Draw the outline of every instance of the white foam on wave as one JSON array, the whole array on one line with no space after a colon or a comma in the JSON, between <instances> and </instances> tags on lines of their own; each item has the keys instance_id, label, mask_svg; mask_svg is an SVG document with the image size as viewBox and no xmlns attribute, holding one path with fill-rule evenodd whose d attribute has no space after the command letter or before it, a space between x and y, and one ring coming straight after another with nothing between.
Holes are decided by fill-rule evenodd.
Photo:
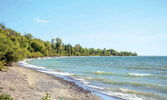
<instances>
[{"instance_id":1,"label":"white foam on wave","mask_svg":"<svg viewBox=\"0 0 167 100\"><path fill-rule=\"evenodd\" d=\"M29 64L25 61L33 60L31 59L24 59L23 61L19 61L18 64L21 66L29 68L36 69L38 71L50 74L54 74L55 76L55 74L64 76L68 76L72 75L72 74L65 72L57 72L50 69L48 69L42 66L38 66Z\"/></svg>"},{"instance_id":2,"label":"white foam on wave","mask_svg":"<svg viewBox=\"0 0 167 100\"><path fill-rule=\"evenodd\" d=\"M86 86L98 89L105 89L102 87L100 87L92 85L88 85Z\"/></svg>"},{"instance_id":3,"label":"white foam on wave","mask_svg":"<svg viewBox=\"0 0 167 100\"><path fill-rule=\"evenodd\" d=\"M91 82L84 81L83 83L86 85L87 85Z\"/></svg>"},{"instance_id":4,"label":"white foam on wave","mask_svg":"<svg viewBox=\"0 0 167 100\"><path fill-rule=\"evenodd\" d=\"M86 81L84 79L78 78L73 78L80 81Z\"/></svg>"},{"instance_id":5,"label":"white foam on wave","mask_svg":"<svg viewBox=\"0 0 167 100\"><path fill-rule=\"evenodd\" d=\"M85 85L89 84L89 82L81 78L77 78L73 77L74 79L80 81L80 82L85 84Z\"/></svg>"},{"instance_id":6,"label":"white foam on wave","mask_svg":"<svg viewBox=\"0 0 167 100\"><path fill-rule=\"evenodd\" d=\"M55 71L47 70L38 70L38 71L50 74L54 74L66 76L70 76L72 74L68 73L56 72Z\"/></svg>"},{"instance_id":7,"label":"white foam on wave","mask_svg":"<svg viewBox=\"0 0 167 100\"><path fill-rule=\"evenodd\" d=\"M87 81L81 78L77 78L73 77L74 79L82 82L83 82Z\"/></svg>"},{"instance_id":8,"label":"white foam on wave","mask_svg":"<svg viewBox=\"0 0 167 100\"><path fill-rule=\"evenodd\" d=\"M104 93L104 90L105 88L92 85L86 85L89 87L93 88L98 89L98 92L100 92L110 96L119 98L125 100L145 100L145 98L141 97L136 96L138 95L133 94L123 93L124 92L131 91L128 89L121 88L119 89L123 92L109 91L105 91Z\"/></svg>"},{"instance_id":9,"label":"white foam on wave","mask_svg":"<svg viewBox=\"0 0 167 100\"><path fill-rule=\"evenodd\" d=\"M134 73L128 73L129 75L134 76L151 76L153 74L146 74Z\"/></svg>"},{"instance_id":10,"label":"white foam on wave","mask_svg":"<svg viewBox=\"0 0 167 100\"><path fill-rule=\"evenodd\" d=\"M34 68L45 69L45 68L41 66L37 66L29 64L26 62L28 60L22 60L24 61L19 61L18 64L24 67L30 68Z\"/></svg>"},{"instance_id":11,"label":"white foam on wave","mask_svg":"<svg viewBox=\"0 0 167 100\"><path fill-rule=\"evenodd\" d=\"M41 59L51 59L51 57L44 57Z\"/></svg>"},{"instance_id":12,"label":"white foam on wave","mask_svg":"<svg viewBox=\"0 0 167 100\"><path fill-rule=\"evenodd\" d=\"M144 98L139 97L134 94L123 93L119 92L108 91L104 92L102 90L102 93L106 94L111 96L120 98L124 100L144 100ZM124 91L128 91L126 89L122 89Z\"/></svg>"},{"instance_id":13,"label":"white foam on wave","mask_svg":"<svg viewBox=\"0 0 167 100\"><path fill-rule=\"evenodd\" d=\"M95 72L94 73L100 74L104 73L104 71L97 71Z\"/></svg>"},{"instance_id":14,"label":"white foam on wave","mask_svg":"<svg viewBox=\"0 0 167 100\"><path fill-rule=\"evenodd\" d=\"M100 73L104 71L95 71Z\"/></svg>"}]
</instances>

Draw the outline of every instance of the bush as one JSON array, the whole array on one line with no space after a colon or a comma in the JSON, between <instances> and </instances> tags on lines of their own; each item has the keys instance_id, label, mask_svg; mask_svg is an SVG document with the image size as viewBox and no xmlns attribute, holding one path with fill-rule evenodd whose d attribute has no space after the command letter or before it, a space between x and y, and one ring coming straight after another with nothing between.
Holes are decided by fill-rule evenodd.
<instances>
[{"instance_id":1,"label":"bush","mask_svg":"<svg viewBox=\"0 0 167 100\"><path fill-rule=\"evenodd\" d=\"M2 59L3 55L3 54L4 53L0 52L0 71L2 71L2 69L6 69L6 66L3 66L7 63L5 63L6 61Z\"/></svg>"},{"instance_id":2,"label":"bush","mask_svg":"<svg viewBox=\"0 0 167 100\"><path fill-rule=\"evenodd\" d=\"M14 99L10 97L10 95L5 94L1 94L0 96L0 100L12 100Z\"/></svg>"},{"instance_id":3,"label":"bush","mask_svg":"<svg viewBox=\"0 0 167 100\"><path fill-rule=\"evenodd\" d=\"M5 66L5 61L0 61L0 71L2 71L2 69L7 69L6 65L5 67L4 64ZM1 100L1 99L0 98L0 100Z\"/></svg>"},{"instance_id":4,"label":"bush","mask_svg":"<svg viewBox=\"0 0 167 100\"><path fill-rule=\"evenodd\" d=\"M38 57L43 57L43 54L39 52L33 52L31 55L31 57L35 58Z\"/></svg>"},{"instance_id":5,"label":"bush","mask_svg":"<svg viewBox=\"0 0 167 100\"><path fill-rule=\"evenodd\" d=\"M43 100L51 100L51 94L47 93L46 92L46 96L41 99Z\"/></svg>"}]
</instances>

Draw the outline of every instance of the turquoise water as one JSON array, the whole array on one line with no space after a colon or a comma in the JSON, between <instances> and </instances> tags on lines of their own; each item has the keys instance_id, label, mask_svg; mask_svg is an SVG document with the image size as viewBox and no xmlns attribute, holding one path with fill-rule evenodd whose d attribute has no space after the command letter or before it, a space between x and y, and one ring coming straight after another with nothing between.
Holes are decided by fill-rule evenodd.
<instances>
[{"instance_id":1,"label":"turquoise water","mask_svg":"<svg viewBox=\"0 0 167 100\"><path fill-rule=\"evenodd\" d=\"M56 74L72 77L73 79L77 80L84 85L91 88L93 90L92 91L101 93L106 94L106 95L123 99L132 100L167 100L167 57L56 57L58 58L42 59L36 59L28 61L26 61L30 64L38 66L42 66L41 68L47 69L52 72ZM105 100L109 99L104 97L103 99Z\"/></svg>"}]
</instances>

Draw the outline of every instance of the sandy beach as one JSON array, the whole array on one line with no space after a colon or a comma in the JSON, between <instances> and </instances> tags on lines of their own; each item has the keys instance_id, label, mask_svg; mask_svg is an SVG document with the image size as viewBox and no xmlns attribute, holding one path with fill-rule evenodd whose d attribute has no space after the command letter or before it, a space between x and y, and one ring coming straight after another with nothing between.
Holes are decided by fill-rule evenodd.
<instances>
[{"instance_id":1,"label":"sandy beach","mask_svg":"<svg viewBox=\"0 0 167 100\"><path fill-rule=\"evenodd\" d=\"M4 94L10 94L12 98L19 100L42 100L42 98L46 96L46 92L47 93L51 94L51 100L60 100L61 97L64 100L102 100L101 98L95 95L91 94L91 92L87 90L85 90L81 87L80 87L73 82L71 82L64 80L61 78L53 76L30 69L18 66L17 64L14 64L13 67L8 67L10 68L6 71L8 72L0 72L0 94L6 93Z\"/></svg>"}]
</instances>

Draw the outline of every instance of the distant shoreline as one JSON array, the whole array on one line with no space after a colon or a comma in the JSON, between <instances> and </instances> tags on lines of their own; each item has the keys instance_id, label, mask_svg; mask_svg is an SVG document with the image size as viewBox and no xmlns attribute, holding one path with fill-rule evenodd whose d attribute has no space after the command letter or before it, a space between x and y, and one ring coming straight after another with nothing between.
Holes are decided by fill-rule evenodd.
<instances>
[{"instance_id":1,"label":"distant shoreline","mask_svg":"<svg viewBox=\"0 0 167 100\"><path fill-rule=\"evenodd\" d=\"M99 56L95 55L97 56L52 56L38 57L34 57L30 58L32 57L24 58L25 59L36 59L41 58L39 59L44 58L50 58L63 57L141 57L139 56Z\"/></svg>"},{"instance_id":2,"label":"distant shoreline","mask_svg":"<svg viewBox=\"0 0 167 100\"><path fill-rule=\"evenodd\" d=\"M51 95L51 100L58 100L61 98L64 100L102 100L101 98L95 95L91 94L91 92L80 87L73 82L68 81L61 78L44 73L36 71L35 70L19 66L18 64L14 64L12 68L11 66L8 71L7 69L7 72L0 72L0 82L1 86L0 90L0 94L4 94L3 93L11 95L12 98L20 100L22 99L27 100L41 100L43 96L44 98L46 93L50 93Z\"/></svg>"}]
</instances>

